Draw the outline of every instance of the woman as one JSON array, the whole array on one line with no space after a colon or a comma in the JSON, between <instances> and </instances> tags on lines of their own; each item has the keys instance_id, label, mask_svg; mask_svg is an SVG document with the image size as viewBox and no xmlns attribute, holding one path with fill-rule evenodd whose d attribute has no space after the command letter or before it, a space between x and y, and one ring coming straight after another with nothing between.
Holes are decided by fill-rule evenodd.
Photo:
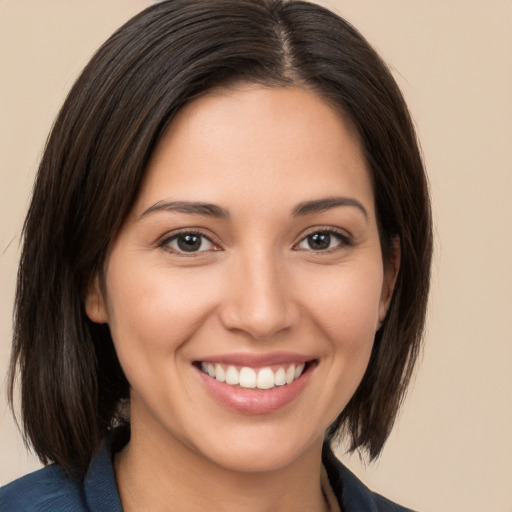
<instances>
[{"instance_id":1,"label":"woman","mask_svg":"<svg viewBox=\"0 0 512 512\"><path fill-rule=\"evenodd\" d=\"M418 354L425 316L432 242L427 183L411 120L394 80L372 48L347 22L313 3L261 0L171 0L148 8L117 31L92 58L70 93L58 117L43 157L25 227L17 297L10 388L19 372L25 436L47 467L0 490L1 510L297 510L318 511L405 510L366 489L332 454L329 444L339 438L374 459L381 452L405 392Z\"/></svg>"}]
</instances>

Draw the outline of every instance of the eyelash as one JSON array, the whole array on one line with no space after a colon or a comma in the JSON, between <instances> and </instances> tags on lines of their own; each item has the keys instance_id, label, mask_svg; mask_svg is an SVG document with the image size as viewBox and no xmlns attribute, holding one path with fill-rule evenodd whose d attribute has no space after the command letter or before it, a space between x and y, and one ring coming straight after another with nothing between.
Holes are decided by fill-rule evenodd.
<instances>
[{"instance_id":1,"label":"eyelash","mask_svg":"<svg viewBox=\"0 0 512 512\"><path fill-rule=\"evenodd\" d=\"M197 230L184 229L184 230L173 233L171 236L167 236L158 243L157 246L163 249L170 253L185 257L193 257L200 253L221 250L216 242L212 240L211 236L206 235L203 231ZM170 244L174 241L178 240L180 236L195 236L201 238L201 245L204 243L203 240L207 241L215 247L214 249L191 251L187 251L171 248Z\"/></svg>"},{"instance_id":2,"label":"eyelash","mask_svg":"<svg viewBox=\"0 0 512 512\"><path fill-rule=\"evenodd\" d=\"M162 239L157 245L168 252L180 256L189 257L193 257L200 253L222 250L218 244L210 236L199 230L184 229ZM334 228L327 227L325 228L315 228L303 236L298 243L293 246L293 250L299 251L303 250L318 254L334 252L341 247L349 247L353 245L351 237ZM211 249L192 251L187 251L171 248L170 244L179 239L180 236L195 236L201 238L201 247L204 239L216 248ZM319 250L309 249L302 249L298 247L310 237L317 234L324 234L335 237L339 240L339 244L334 247Z\"/></svg>"},{"instance_id":3,"label":"eyelash","mask_svg":"<svg viewBox=\"0 0 512 512\"><path fill-rule=\"evenodd\" d=\"M344 233L339 230L330 227L320 228L316 227L308 233L303 236L299 242L299 243L294 246L294 250L308 250L316 254L322 254L334 252L339 249L343 247L350 247L353 245L353 241L351 237ZM330 236L334 235L333 236L339 239L339 243L334 247L321 250L305 249L301 249L297 247L308 239L308 238L316 234L326 234Z\"/></svg>"}]
</instances>

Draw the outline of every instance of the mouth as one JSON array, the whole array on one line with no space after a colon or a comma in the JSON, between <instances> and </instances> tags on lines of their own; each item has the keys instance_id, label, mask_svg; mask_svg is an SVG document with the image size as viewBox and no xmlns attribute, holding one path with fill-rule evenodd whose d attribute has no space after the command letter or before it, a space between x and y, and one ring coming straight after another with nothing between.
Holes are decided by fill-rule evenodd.
<instances>
[{"instance_id":1,"label":"mouth","mask_svg":"<svg viewBox=\"0 0 512 512\"><path fill-rule=\"evenodd\" d=\"M319 360L303 354L294 354L287 352L276 352L263 355L253 354L224 354L196 360L193 364L202 383L208 394L219 404L238 413L253 415L269 414L283 409L299 399L319 364Z\"/></svg>"},{"instance_id":2,"label":"mouth","mask_svg":"<svg viewBox=\"0 0 512 512\"><path fill-rule=\"evenodd\" d=\"M265 390L270 390L291 384L301 377L311 366L315 364L315 360L302 362L298 361L280 364L269 365L260 367L242 366L211 361L212 362L200 361L195 363L202 373L221 383L237 388Z\"/></svg>"}]
</instances>

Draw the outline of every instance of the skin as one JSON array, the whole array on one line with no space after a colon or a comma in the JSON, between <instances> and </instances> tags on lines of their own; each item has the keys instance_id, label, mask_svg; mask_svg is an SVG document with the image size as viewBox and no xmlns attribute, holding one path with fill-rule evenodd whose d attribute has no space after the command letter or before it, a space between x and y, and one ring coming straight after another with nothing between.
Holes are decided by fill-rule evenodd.
<instances>
[{"instance_id":1,"label":"skin","mask_svg":"<svg viewBox=\"0 0 512 512\"><path fill-rule=\"evenodd\" d=\"M376 330L386 313L396 277L398 254L391 264L383 264L370 175L356 132L345 118L310 90L295 88L270 88L248 85L214 91L190 103L174 120L153 155L137 202L112 246L105 265L105 295L96 279L87 296L86 309L93 322L108 322L120 361L131 386L132 439L114 462L124 510L223 511L318 511L327 509L320 489L321 451L324 433L353 395L367 367ZM307 355L315 363L300 394L286 406L267 414L246 414L224 406L208 392L194 363L207 357L233 353L264 355L278 351ZM223 216L160 207L164 202L205 202L223 208ZM200 251L182 253L174 235L185 230L205 234ZM297 213L300 204L335 197L350 198L348 204L326 207L318 211ZM312 248L310 234L334 231L327 249Z\"/></svg>"}]
</instances>

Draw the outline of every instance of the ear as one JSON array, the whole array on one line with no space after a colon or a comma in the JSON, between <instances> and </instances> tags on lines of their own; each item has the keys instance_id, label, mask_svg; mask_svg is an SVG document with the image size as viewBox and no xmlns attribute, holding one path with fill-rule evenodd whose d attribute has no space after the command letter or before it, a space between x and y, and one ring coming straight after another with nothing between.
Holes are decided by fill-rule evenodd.
<instances>
[{"instance_id":1,"label":"ear","mask_svg":"<svg viewBox=\"0 0 512 512\"><path fill-rule=\"evenodd\" d=\"M102 289L99 276L95 275L88 287L85 299L85 311L90 320L96 323L108 323L108 318L104 295Z\"/></svg>"},{"instance_id":2,"label":"ear","mask_svg":"<svg viewBox=\"0 0 512 512\"><path fill-rule=\"evenodd\" d=\"M394 236L391 243L391 254L384 263L384 271L383 282L379 307L379 322L378 329L380 329L385 318L392 298L395 285L400 267L401 256L400 239L398 236Z\"/></svg>"}]
</instances>

